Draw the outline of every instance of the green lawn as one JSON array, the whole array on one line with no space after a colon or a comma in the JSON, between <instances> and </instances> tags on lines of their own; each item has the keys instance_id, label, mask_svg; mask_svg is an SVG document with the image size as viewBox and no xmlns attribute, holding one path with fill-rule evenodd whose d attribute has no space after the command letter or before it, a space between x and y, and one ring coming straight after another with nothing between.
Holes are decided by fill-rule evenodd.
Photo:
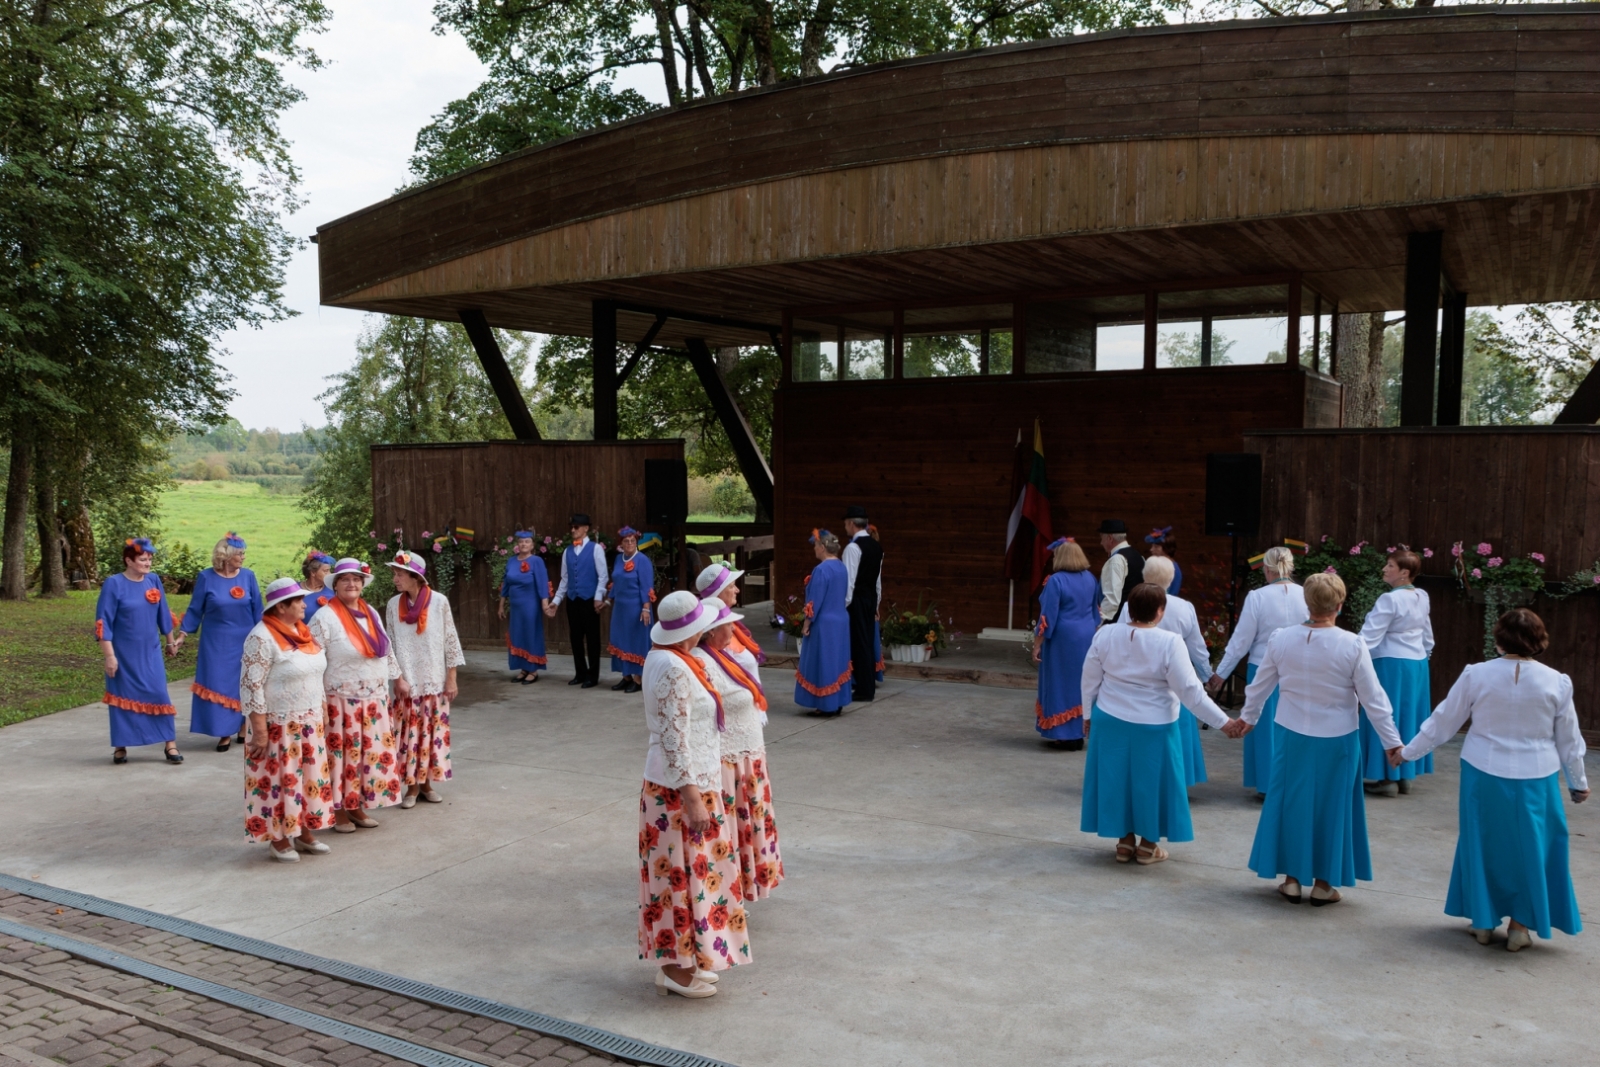
<instances>
[{"instance_id":1,"label":"green lawn","mask_svg":"<svg viewBox=\"0 0 1600 1067\"><path fill-rule=\"evenodd\" d=\"M310 531L306 516L297 508L297 495L269 493L256 482L219 481L183 481L163 496L160 520L166 541L187 543L204 565L209 562L212 547L229 530L235 531L248 542L246 565L254 570L262 587L279 574L299 575L299 566Z\"/></svg>"},{"instance_id":2,"label":"green lawn","mask_svg":"<svg viewBox=\"0 0 1600 1067\"><path fill-rule=\"evenodd\" d=\"M34 599L24 602L0 601L0 727L99 700L104 692L103 658L98 643L93 639L94 613L98 592L70 592L65 599ZM166 660L169 679L187 678L194 674L196 642L191 638L177 658ZM168 596L170 608L180 614L188 607L188 596Z\"/></svg>"}]
</instances>

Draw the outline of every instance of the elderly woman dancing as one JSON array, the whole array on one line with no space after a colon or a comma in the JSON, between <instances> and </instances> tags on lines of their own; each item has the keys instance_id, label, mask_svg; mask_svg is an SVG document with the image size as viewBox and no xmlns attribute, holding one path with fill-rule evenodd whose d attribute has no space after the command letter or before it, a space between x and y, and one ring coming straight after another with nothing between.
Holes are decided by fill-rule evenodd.
<instances>
[{"instance_id":1,"label":"elderly woman dancing","mask_svg":"<svg viewBox=\"0 0 1600 1067\"><path fill-rule=\"evenodd\" d=\"M733 818L738 853L742 896L746 901L768 896L784 877L767 770L763 731L767 716L767 701L754 657L734 643L734 632L743 617L718 601L708 601L706 607L718 610L715 622L692 653L703 665L721 697L725 721L720 736L723 802Z\"/></svg>"},{"instance_id":2,"label":"elderly woman dancing","mask_svg":"<svg viewBox=\"0 0 1600 1067\"><path fill-rule=\"evenodd\" d=\"M263 603L255 575L243 566L247 542L231 531L213 548L212 567L198 573L187 612L182 617L181 628L184 633L200 633L195 679L192 683L191 733L220 738L215 750L227 753L235 739L243 744L245 723L239 699L240 662L245 638L261 618Z\"/></svg>"},{"instance_id":3,"label":"elderly woman dancing","mask_svg":"<svg viewBox=\"0 0 1600 1067\"><path fill-rule=\"evenodd\" d=\"M314 831L327 827L333 820L334 784L330 775L324 730L323 675L328 659L303 619L304 590L294 578L279 578L265 590L263 617L245 639L241 662L241 704L250 724L245 763L245 828L249 841L271 843L271 858L287 862L298 861L298 852L327 853L330 846L315 839Z\"/></svg>"},{"instance_id":4,"label":"elderly woman dancing","mask_svg":"<svg viewBox=\"0 0 1600 1067\"><path fill-rule=\"evenodd\" d=\"M1341 901L1337 888L1372 878L1361 778L1358 712L1364 706L1372 726L1391 754L1401 748L1388 701L1374 671L1368 648L1361 638L1334 625L1347 593L1339 576L1321 572L1307 578L1304 593L1310 621L1279 629L1269 640L1254 679L1247 688L1245 707L1230 732L1245 733L1264 720L1263 709L1277 691L1271 778L1248 864L1262 878L1286 876L1276 891L1291 903L1301 903L1304 882L1314 883L1308 898L1314 907Z\"/></svg>"},{"instance_id":5,"label":"elderly woman dancing","mask_svg":"<svg viewBox=\"0 0 1600 1067\"><path fill-rule=\"evenodd\" d=\"M732 610L738 606L739 594L738 579L744 575L744 571L730 568L725 563L714 563L704 568L696 579L696 588L701 598L708 600L715 598ZM749 627L743 621L734 622L732 633L732 645L749 653L758 665L765 665L767 657Z\"/></svg>"},{"instance_id":6,"label":"elderly woman dancing","mask_svg":"<svg viewBox=\"0 0 1600 1067\"><path fill-rule=\"evenodd\" d=\"M1493 635L1500 658L1467 666L1443 702L1391 762L1415 760L1452 737L1469 719L1471 724L1461 751L1457 844L1444 914L1468 919L1471 931L1481 944L1489 944L1502 919L1509 918L1507 950L1515 952L1532 944L1530 930L1549 940L1552 926L1574 936L1582 929L1569 868L1568 831L1558 780L1563 769L1573 803L1586 802L1590 794L1584 766L1585 745L1574 706L1572 679L1534 660L1549 646L1546 628L1538 615L1523 607L1502 614Z\"/></svg>"},{"instance_id":7,"label":"elderly woman dancing","mask_svg":"<svg viewBox=\"0 0 1600 1067\"><path fill-rule=\"evenodd\" d=\"M1211 672L1210 656L1205 644L1195 609L1191 603L1171 592L1173 562L1169 558L1153 555L1145 561L1144 577L1149 582L1167 589L1168 593L1165 610L1159 625L1161 629L1178 634L1199 679L1207 678ZM1184 761L1185 785L1190 786L1207 782L1207 773L1200 738L1199 722L1188 707L1180 708L1179 721ZM1128 622L1128 607L1124 604L1118 622Z\"/></svg>"},{"instance_id":8,"label":"elderly woman dancing","mask_svg":"<svg viewBox=\"0 0 1600 1067\"><path fill-rule=\"evenodd\" d=\"M512 557L508 559L499 591L498 618L509 621L506 639L509 669L519 672L515 679L523 685L538 682L537 672L547 667L545 613L551 595L548 575L544 562L534 554L534 531L519 530L514 533Z\"/></svg>"},{"instance_id":9,"label":"elderly woman dancing","mask_svg":"<svg viewBox=\"0 0 1600 1067\"><path fill-rule=\"evenodd\" d=\"M838 538L828 530L815 530L810 540L818 563L806 580L802 650L796 675L795 702L815 715L839 715L851 699L850 677L852 673L849 621L845 597L847 573L840 559L841 547Z\"/></svg>"},{"instance_id":10,"label":"elderly woman dancing","mask_svg":"<svg viewBox=\"0 0 1600 1067\"><path fill-rule=\"evenodd\" d=\"M1118 839L1116 861L1150 865L1169 858L1159 839L1178 842L1193 840L1178 720L1181 707L1186 707L1218 729L1230 723L1227 716L1204 691L1179 635L1159 628L1168 598L1162 585L1141 582L1127 596L1130 623L1106 625L1097 632L1085 660L1082 685L1086 736L1090 736L1082 797L1081 831Z\"/></svg>"},{"instance_id":11,"label":"elderly woman dancing","mask_svg":"<svg viewBox=\"0 0 1600 1067\"><path fill-rule=\"evenodd\" d=\"M114 765L127 763L127 747L163 743L166 762L177 764L184 762L175 742L175 709L169 694L162 653L163 635L169 654L182 643L182 631L174 633L174 622L160 577L151 573L155 548L147 538L128 539L122 552L125 570L103 582L96 607L95 636L103 651L105 681L104 702L108 706Z\"/></svg>"},{"instance_id":12,"label":"elderly woman dancing","mask_svg":"<svg viewBox=\"0 0 1600 1067\"><path fill-rule=\"evenodd\" d=\"M1429 596L1414 584L1421 571L1421 557L1407 549L1389 553L1381 577L1392 588L1378 597L1360 631L1372 657L1374 669L1389 700L1401 741L1411 741L1431 708L1429 661L1434 645ZM1362 761L1366 792L1383 796L1409 794L1416 776L1432 773L1432 755L1391 767L1378 737L1364 713L1361 718Z\"/></svg>"},{"instance_id":13,"label":"elderly woman dancing","mask_svg":"<svg viewBox=\"0 0 1600 1067\"><path fill-rule=\"evenodd\" d=\"M629 525L617 530L618 550L614 558L610 582L606 591L606 599L612 608L608 643L612 670L623 677L612 689L628 693L639 692L642 666L650 648L651 613L656 598L654 569L649 557L638 550L639 532Z\"/></svg>"},{"instance_id":14,"label":"elderly woman dancing","mask_svg":"<svg viewBox=\"0 0 1600 1067\"><path fill-rule=\"evenodd\" d=\"M1266 585L1249 593L1219 665L1207 684L1208 691L1215 695L1243 658L1247 660L1247 684L1254 679L1270 638L1279 628L1300 625L1307 617L1305 593L1293 580L1294 556L1288 547L1276 546L1265 552L1263 564ZM1272 773L1274 732L1270 729L1278 702L1277 693L1271 693L1260 710L1262 728L1251 732L1245 738L1243 757L1243 785L1255 790L1259 798L1266 794Z\"/></svg>"},{"instance_id":15,"label":"elderly woman dancing","mask_svg":"<svg viewBox=\"0 0 1600 1067\"><path fill-rule=\"evenodd\" d=\"M419 797L432 804L443 800L432 784L452 778L450 754L450 706L458 694L457 669L466 663L447 598L434 594L426 579L425 561L418 554L400 551L390 563L398 594L387 603L386 619L392 647L409 695L397 696L395 717L399 743L399 758L407 791L399 806L411 809Z\"/></svg>"},{"instance_id":16,"label":"elderly woman dancing","mask_svg":"<svg viewBox=\"0 0 1600 1067\"><path fill-rule=\"evenodd\" d=\"M370 566L352 558L341 558L326 577L336 597L307 624L328 658L323 680L329 772L334 785L334 832L346 833L379 826L366 809L400 804L402 796L396 734L390 708L388 684L394 680L397 698L404 700L410 694L378 612L364 601L361 593L373 580Z\"/></svg>"},{"instance_id":17,"label":"elderly woman dancing","mask_svg":"<svg viewBox=\"0 0 1600 1067\"><path fill-rule=\"evenodd\" d=\"M1099 610L1100 588L1082 548L1066 537L1051 544L1053 570L1042 591L1032 659L1039 667L1035 711L1037 732L1052 746L1076 752L1084 748L1082 678L1084 661L1100 622Z\"/></svg>"},{"instance_id":18,"label":"elderly woman dancing","mask_svg":"<svg viewBox=\"0 0 1600 1067\"><path fill-rule=\"evenodd\" d=\"M686 590L663 597L643 673L643 691L649 739L640 803L639 956L660 965L654 981L658 992L697 999L716 994L717 972L751 960L733 825L722 794L720 729L726 725L721 697L702 663L691 654L700 637L718 618L718 604L701 601Z\"/></svg>"}]
</instances>

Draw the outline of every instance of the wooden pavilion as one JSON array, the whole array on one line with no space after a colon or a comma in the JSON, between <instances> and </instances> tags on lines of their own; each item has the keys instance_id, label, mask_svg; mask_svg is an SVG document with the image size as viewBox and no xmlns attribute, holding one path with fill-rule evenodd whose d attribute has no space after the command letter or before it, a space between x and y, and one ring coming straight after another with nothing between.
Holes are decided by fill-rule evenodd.
<instances>
[{"instance_id":1,"label":"wooden pavilion","mask_svg":"<svg viewBox=\"0 0 1600 1067\"><path fill-rule=\"evenodd\" d=\"M488 326L593 337L596 439L617 437L616 392L646 351L687 352L723 418L755 497L776 523L775 591L781 602L811 565L805 535L861 502L884 532L887 600L934 596L965 630L1005 623L1007 590L1000 568L1018 430L1041 418L1058 529L1090 545L1101 517L1178 528L1190 591L1204 601L1226 581L1226 540L1201 538L1205 453L1244 450L1247 431L1297 431L1296 448L1250 439L1269 458L1268 485L1317 471L1343 421L1334 332L1338 313L1405 310L1403 424L1447 428L1460 423L1463 323L1467 306L1600 298L1600 4L1392 11L1130 30L908 60L763 88L685 106L522 152L399 195L318 229L324 304L465 322L520 439L538 436ZM1453 470L1451 510L1392 506L1437 489L1438 470L1379 466L1360 509L1318 512L1316 530L1291 494L1269 492L1264 534L1388 538L1438 546L1496 531L1445 526L1505 512L1494 479ZM1600 558L1594 421L1600 417L1600 378L1591 377L1538 447L1588 492L1518 522L1517 536L1550 554L1553 577ZM775 343L782 357L770 470L721 379L712 348Z\"/></svg>"}]
</instances>

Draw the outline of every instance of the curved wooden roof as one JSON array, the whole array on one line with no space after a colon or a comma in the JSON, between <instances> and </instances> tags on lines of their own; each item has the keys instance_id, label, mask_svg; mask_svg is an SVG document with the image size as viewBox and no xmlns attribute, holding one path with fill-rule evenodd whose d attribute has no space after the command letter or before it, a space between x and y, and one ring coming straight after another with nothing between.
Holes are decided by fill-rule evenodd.
<instances>
[{"instance_id":1,"label":"curved wooden roof","mask_svg":"<svg viewBox=\"0 0 1600 1067\"><path fill-rule=\"evenodd\" d=\"M1294 270L1353 310L1401 306L1405 233L1444 228L1447 276L1474 304L1600 298L1600 3L1394 12L1143 29L922 58L761 89L667 111L506 157L374 205L318 229L324 304L444 318L480 306L496 326L588 334L590 300L603 297L775 325L781 307L881 300L963 300L982 295Z\"/></svg>"}]
</instances>

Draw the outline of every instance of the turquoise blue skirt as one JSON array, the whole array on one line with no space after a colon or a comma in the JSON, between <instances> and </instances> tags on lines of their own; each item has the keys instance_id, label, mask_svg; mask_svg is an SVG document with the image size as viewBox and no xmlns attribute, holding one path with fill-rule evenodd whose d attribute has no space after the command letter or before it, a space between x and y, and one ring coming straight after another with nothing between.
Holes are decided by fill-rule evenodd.
<instances>
[{"instance_id":1,"label":"turquoise blue skirt","mask_svg":"<svg viewBox=\"0 0 1600 1067\"><path fill-rule=\"evenodd\" d=\"M1410 743L1432 711L1428 661L1383 657L1373 659L1375 672L1393 708L1395 724L1403 742ZM1433 773L1433 757L1431 753L1416 761L1407 761L1397 768L1390 765L1381 741L1369 722L1364 709L1360 713L1362 777L1369 781L1413 779L1419 775Z\"/></svg>"},{"instance_id":2,"label":"turquoise blue skirt","mask_svg":"<svg viewBox=\"0 0 1600 1067\"><path fill-rule=\"evenodd\" d=\"M1186 786L1191 786L1208 781L1204 756L1201 746L1199 721L1187 707L1182 707L1179 714L1178 723L1180 732L1183 761L1183 775Z\"/></svg>"},{"instance_id":3,"label":"turquoise blue skirt","mask_svg":"<svg viewBox=\"0 0 1600 1067\"><path fill-rule=\"evenodd\" d=\"M1276 709L1279 701L1279 692L1276 688L1265 702L1260 717L1253 730L1243 738L1243 783L1245 787L1263 793L1267 792L1273 770L1273 745ZM1258 668L1256 664L1247 664L1246 678L1248 683L1254 680Z\"/></svg>"},{"instance_id":4,"label":"turquoise blue skirt","mask_svg":"<svg viewBox=\"0 0 1600 1067\"><path fill-rule=\"evenodd\" d=\"M1460 763L1459 832L1444 914L1468 919L1474 929L1494 929L1508 916L1548 940L1552 927L1577 935L1582 928L1569 869L1568 834L1558 774L1536 779L1510 779L1486 774L1464 760Z\"/></svg>"},{"instance_id":5,"label":"turquoise blue skirt","mask_svg":"<svg viewBox=\"0 0 1600 1067\"><path fill-rule=\"evenodd\" d=\"M1080 830L1103 837L1120 838L1131 832L1149 840L1192 841L1193 832L1184 777L1181 733L1178 722L1161 725L1130 723L1095 706L1087 749Z\"/></svg>"},{"instance_id":6,"label":"turquoise blue skirt","mask_svg":"<svg viewBox=\"0 0 1600 1067\"><path fill-rule=\"evenodd\" d=\"M1329 738L1311 737L1275 725L1273 741L1273 770L1248 865L1261 877L1290 876L1307 886L1320 879L1334 886L1354 886L1356 879L1371 881L1372 875L1359 764L1359 732Z\"/></svg>"}]
</instances>

